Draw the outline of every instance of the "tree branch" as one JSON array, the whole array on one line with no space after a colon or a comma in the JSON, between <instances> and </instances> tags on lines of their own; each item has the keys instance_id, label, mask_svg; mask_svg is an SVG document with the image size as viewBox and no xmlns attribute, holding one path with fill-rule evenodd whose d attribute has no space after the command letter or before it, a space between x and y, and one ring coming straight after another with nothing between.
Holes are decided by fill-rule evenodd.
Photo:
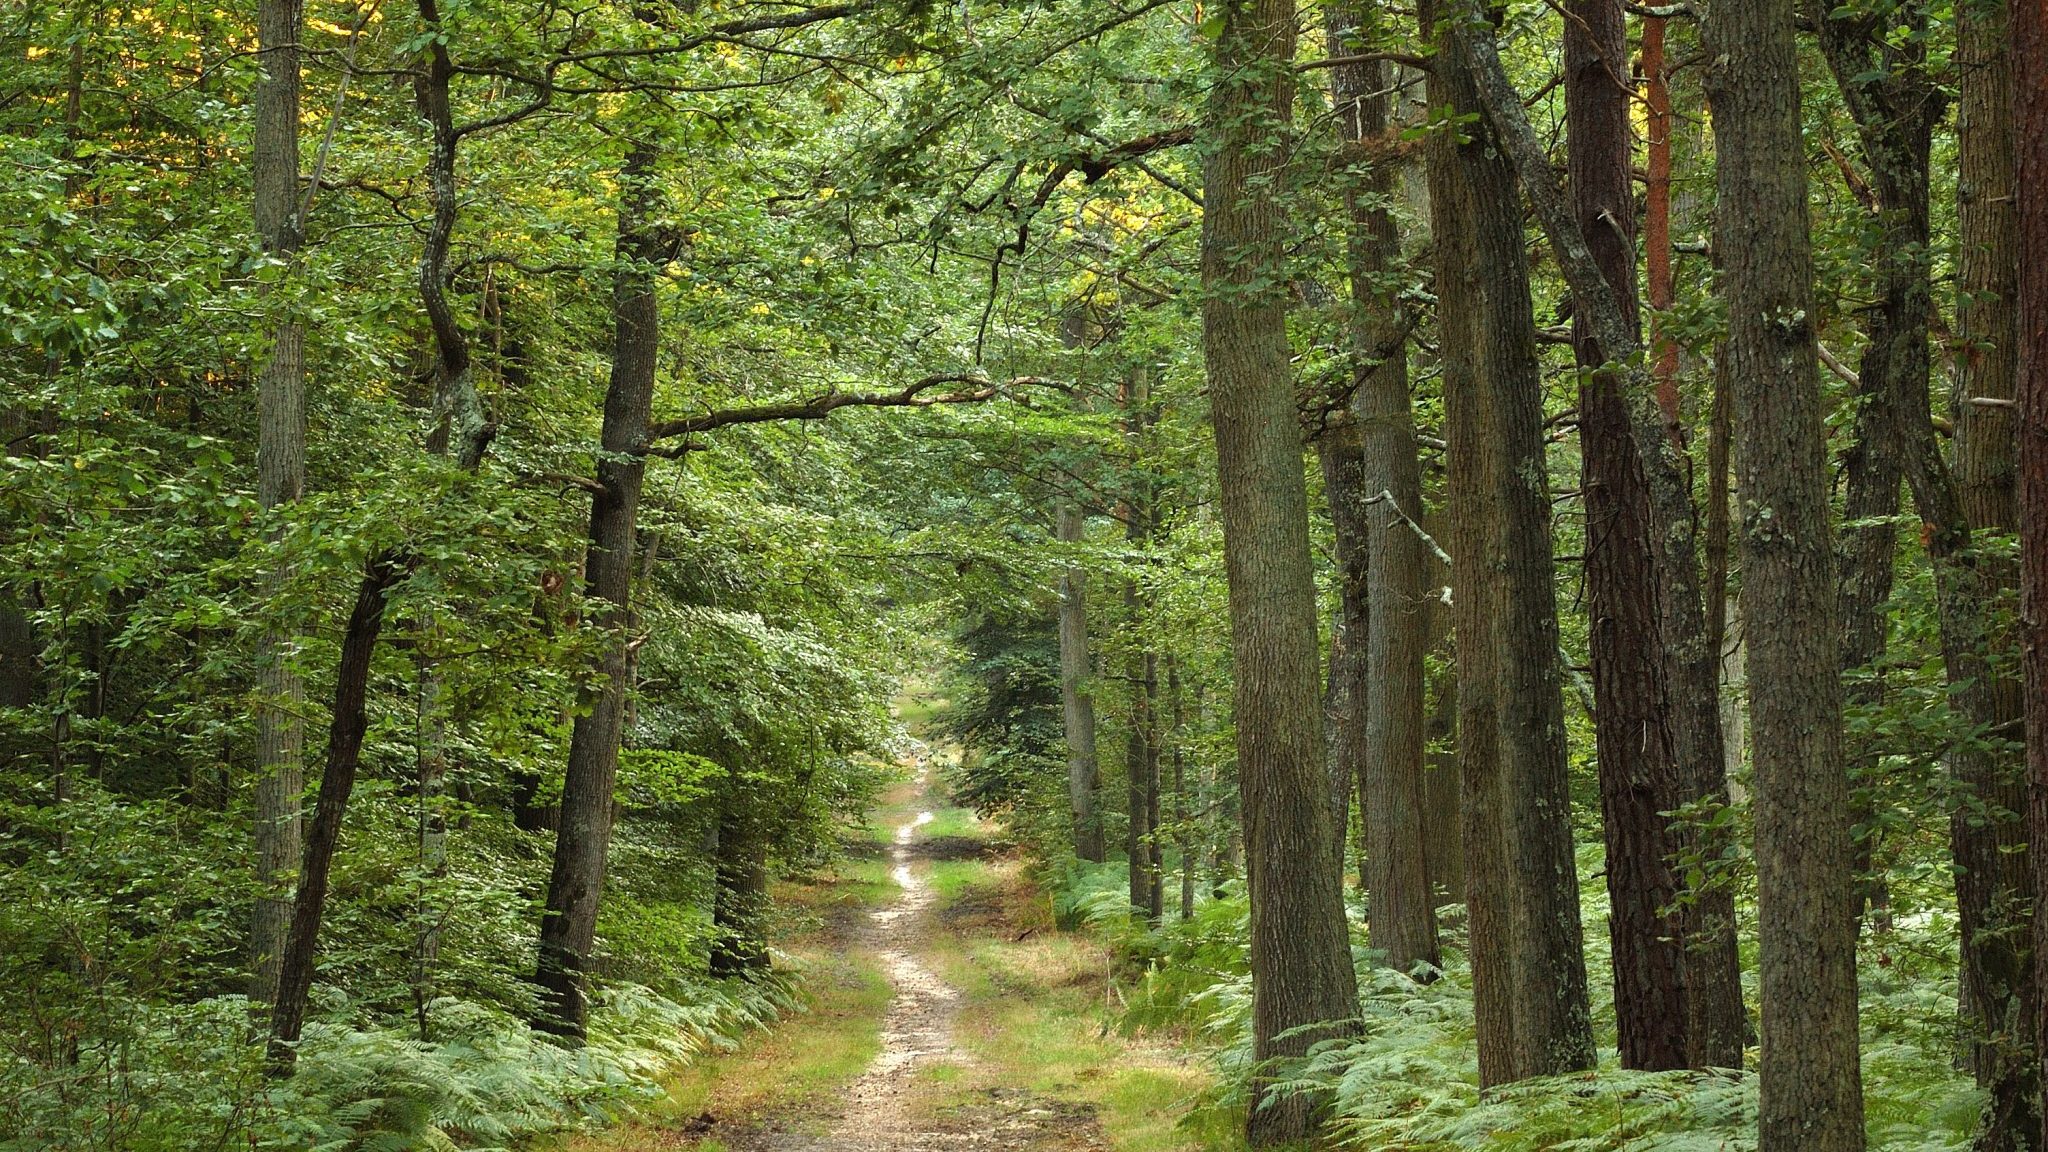
<instances>
[{"instance_id":1,"label":"tree branch","mask_svg":"<svg viewBox=\"0 0 2048 1152\"><path fill-rule=\"evenodd\" d=\"M972 373L940 373L924 377L898 390L887 392L832 392L783 403L715 410L696 416L656 422L649 425L642 452L649 454L674 454L676 450L654 450L653 442L683 436L687 441L678 447L682 452L698 446L688 442L687 437L735 425L773 422L822 420L838 409L853 407L926 407L944 404L979 403L1026 385L1054 386L1050 379L1024 375L999 384ZM961 385L953 391L933 392L941 385Z\"/></svg>"}]
</instances>

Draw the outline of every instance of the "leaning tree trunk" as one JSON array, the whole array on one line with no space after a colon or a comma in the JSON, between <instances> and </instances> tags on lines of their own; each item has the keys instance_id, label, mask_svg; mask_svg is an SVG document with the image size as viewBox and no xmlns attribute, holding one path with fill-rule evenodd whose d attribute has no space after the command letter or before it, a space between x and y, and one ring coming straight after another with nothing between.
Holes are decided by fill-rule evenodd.
<instances>
[{"instance_id":1,"label":"leaning tree trunk","mask_svg":"<svg viewBox=\"0 0 2048 1152\"><path fill-rule=\"evenodd\" d=\"M1430 559L1415 531L1424 517L1418 449L1410 405L1406 344L1408 321L1399 303L1400 241L1390 210L1397 172L1391 160L1375 159L1345 190L1351 294L1352 418L1358 430L1361 494L1365 502L1364 676L1356 688L1364 731L1358 783L1371 944L1402 972L1440 965L1426 829L1424 682L1430 608L1423 579ZM1332 89L1340 137L1354 147L1383 137L1392 125L1389 68L1381 62L1361 62L1332 69ZM1369 22L1361 4L1332 4L1327 13L1328 54L1336 58L1364 47L1350 43Z\"/></svg>"},{"instance_id":2,"label":"leaning tree trunk","mask_svg":"<svg viewBox=\"0 0 2048 1152\"><path fill-rule=\"evenodd\" d=\"M1293 0L1226 0L1207 121L1212 147L1205 166L1202 256L1204 350L1211 390L1236 676L1234 700L1249 889L1254 1056L1259 1061L1300 1055L1356 1015L1356 990L1338 870L1331 865L1331 826L1319 735L1316 601L1287 329L1287 163L1294 86L1291 73L1296 21ZM1317 1127L1317 1102L1305 1094L1276 1095L1262 1072L1247 1132L1255 1146L1299 1140Z\"/></svg>"},{"instance_id":3,"label":"leaning tree trunk","mask_svg":"<svg viewBox=\"0 0 2048 1152\"><path fill-rule=\"evenodd\" d=\"M1683 452L1667 433L1668 412L1658 399L1635 326L1613 289L1555 178L1546 152L1528 120L1521 97L1508 78L1487 23L1473 12L1454 34L1482 94L1484 110L1537 213L1575 301L1575 317L1585 322L1580 338L1590 337L1625 384L1620 390L1645 484L1657 554L1667 677L1686 689L1675 702L1674 731L1690 794L1712 803L1723 798L1715 740L1719 731L1712 705L1714 663L1701 607L1694 543L1694 515ZM1731 957L1729 927L1705 915L1688 927L1711 969L1715 1009L1704 1016L1712 1022L1727 1016L1730 1031L1740 1012L1732 971L1723 967Z\"/></svg>"},{"instance_id":4,"label":"leaning tree trunk","mask_svg":"<svg viewBox=\"0 0 2048 1152\"><path fill-rule=\"evenodd\" d=\"M596 684L589 688L572 730L555 851L540 931L536 980L543 994L535 1027L580 1041L587 1027L585 972L594 942L613 818L614 788L630 681L630 589L634 565L636 517L645 467L644 450L656 374L659 328L655 275L662 259L654 146L635 141L622 168L613 294L614 341L588 535L586 597L595 607L589 623L605 631Z\"/></svg>"},{"instance_id":5,"label":"leaning tree trunk","mask_svg":"<svg viewBox=\"0 0 2048 1152\"><path fill-rule=\"evenodd\" d=\"M1841 711L1822 410L1813 319L1812 270L1793 3L1789 0L1715 0L1707 21L1708 89L1717 145L1718 241L1728 313L1727 357L1738 463L1744 608L1747 618L1768 623L1748 634L1760 951L1761 1028L1759 1142L1760 1152L1858 1152L1865 1143L1858 1052L1854 918L1843 896L1852 883L1847 783L1841 768Z\"/></svg>"},{"instance_id":6,"label":"leaning tree trunk","mask_svg":"<svg viewBox=\"0 0 2048 1152\"><path fill-rule=\"evenodd\" d=\"M250 941L253 970L251 1000L274 1004L293 902L290 875L301 853L305 687L294 665L291 630L271 622L262 629L257 645L256 768L254 843L257 889ZM300 36L303 13L301 0L264 0L258 7L259 58L264 71L255 94L255 124L251 166L254 189L253 222L267 257L288 263L296 257L301 239L299 172ZM272 515L303 495L306 472L306 440L303 326L286 301L258 382L258 500L265 512ZM272 534L271 547L280 551L266 576L270 612L289 577L280 534Z\"/></svg>"},{"instance_id":7,"label":"leaning tree trunk","mask_svg":"<svg viewBox=\"0 0 2048 1152\"><path fill-rule=\"evenodd\" d=\"M272 1014L268 1057L273 1069L288 1070L294 1062L315 971L315 955L332 865L367 731L367 686L376 645L385 623L386 594L403 573L397 557L385 551L370 559L360 583L356 602L343 634L326 759L312 822L309 826L288 935L281 952L277 996Z\"/></svg>"},{"instance_id":8,"label":"leaning tree trunk","mask_svg":"<svg viewBox=\"0 0 2048 1152\"><path fill-rule=\"evenodd\" d=\"M1095 801L1099 785L1094 698L1085 685L1090 676L1084 570L1072 562L1062 570L1058 614L1059 659L1069 801L1076 855L1083 860L1100 863L1105 857L1104 835ZM1078 543L1083 537L1085 519L1080 508L1064 504L1058 509L1056 535L1061 543Z\"/></svg>"}]
</instances>

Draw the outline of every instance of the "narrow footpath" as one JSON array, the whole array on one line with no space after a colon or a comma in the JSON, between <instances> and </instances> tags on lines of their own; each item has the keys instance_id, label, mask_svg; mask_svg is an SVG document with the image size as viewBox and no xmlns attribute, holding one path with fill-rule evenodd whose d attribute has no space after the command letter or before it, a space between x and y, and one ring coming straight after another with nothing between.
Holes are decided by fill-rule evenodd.
<instances>
[{"instance_id":1,"label":"narrow footpath","mask_svg":"<svg viewBox=\"0 0 2048 1152\"><path fill-rule=\"evenodd\" d=\"M876 816L882 832L863 859L857 848L837 874L793 886L783 896L811 910L812 928L782 944L803 962L814 1007L683 1073L670 1098L640 1120L577 1143L577 1152L1187 1152L1204 1146L1176 1124L1207 1074L1188 1059L1114 1035L1103 997L1109 958L1091 938L1055 931L1046 919L1045 895L1022 878L1017 860L990 848L988 827L946 802L934 779L934 751L913 741L904 762L910 778L886 797Z\"/></svg>"}]
</instances>

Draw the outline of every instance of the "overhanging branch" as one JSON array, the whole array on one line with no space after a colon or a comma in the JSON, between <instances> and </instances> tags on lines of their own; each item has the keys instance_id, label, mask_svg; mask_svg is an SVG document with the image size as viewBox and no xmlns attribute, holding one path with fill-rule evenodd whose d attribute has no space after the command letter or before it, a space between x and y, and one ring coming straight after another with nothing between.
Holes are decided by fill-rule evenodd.
<instances>
[{"instance_id":1,"label":"overhanging branch","mask_svg":"<svg viewBox=\"0 0 2048 1152\"><path fill-rule=\"evenodd\" d=\"M820 420L843 408L929 407L939 405L983 402L1025 386L1058 386L1051 379L1024 375L999 383L972 373L937 373L922 378L898 390L881 392L830 392L788 402L709 411L697 416L650 423L642 452L654 455L675 455L701 446L688 438L722 428L744 424ZM681 437L683 444L659 450L655 442ZM951 384L951 390L938 391Z\"/></svg>"}]
</instances>

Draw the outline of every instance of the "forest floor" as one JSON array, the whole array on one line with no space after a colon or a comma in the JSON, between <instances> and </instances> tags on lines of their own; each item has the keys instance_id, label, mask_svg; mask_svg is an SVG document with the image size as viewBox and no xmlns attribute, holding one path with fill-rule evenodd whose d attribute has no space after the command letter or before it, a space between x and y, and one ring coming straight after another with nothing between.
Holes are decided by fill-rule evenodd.
<instances>
[{"instance_id":1,"label":"forest floor","mask_svg":"<svg viewBox=\"0 0 2048 1152\"><path fill-rule=\"evenodd\" d=\"M1098 942L1053 929L1048 900L973 813L945 806L935 784L932 753L920 746L909 765L914 777L887 795L873 816L874 831L833 874L781 886L779 901L801 911L778 947L807 971L811 1008L682 1073L668 1096L625 1127L576 1141L581 1152L1082 1152L1183 1152L1212 1147L1177 1124L1209 1074L1181 1052L1122 1037L1111 1028L1109 958Z\"/></svg>"}]
</instances>

